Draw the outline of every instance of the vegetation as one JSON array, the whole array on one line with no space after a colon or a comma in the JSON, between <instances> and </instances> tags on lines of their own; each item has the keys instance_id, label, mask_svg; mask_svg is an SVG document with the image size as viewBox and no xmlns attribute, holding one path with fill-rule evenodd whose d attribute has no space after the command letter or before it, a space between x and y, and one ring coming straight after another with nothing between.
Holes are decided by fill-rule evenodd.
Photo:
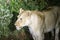
<instances>
[{"instance_id":1,"label":"vegetation","mask_svg":"<svg viewBox=\"0 0 60 40\"><path fill-rule=\"evenodd\" d=\"M1 35L8 36L8 35L10 32L8 26L13 15L12 14L9 9L9 4L6 2L9 0L2 0L4 1L0 0L0 38L1 36Z\"/></svg>"}]
</instances>

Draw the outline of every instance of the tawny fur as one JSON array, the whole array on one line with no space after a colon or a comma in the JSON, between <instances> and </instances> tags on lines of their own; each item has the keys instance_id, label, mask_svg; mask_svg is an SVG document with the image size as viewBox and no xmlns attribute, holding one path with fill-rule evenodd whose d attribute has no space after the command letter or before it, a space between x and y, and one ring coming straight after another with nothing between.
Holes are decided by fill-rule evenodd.
<instances>
[{"instance_id":1,"label":"tawny fur","mask_svg":"<svg viewBox=\"0 0 60 40\"><path fill-rule=\"evenodd\" d=\"M58 29L59 29L59 28L58 24L59 26L60 18L60 14L59 10L60 10L58 7L52 7L51 9L44 11L40 12L42 11L36 11L24 10L21 8L19 13L17 21L15 23L16 29L19 30L24 27L27 26L28 26L29 29L31 34L32 34L33 39L36 40L44 40L44 33L51 31L55 28L56 29L57 33L56 31L56 39L54 40L58 40L58 34L59 30L58 31L57 30ZM58 15L59 15L59 16L58 17Z\"/></svg>"}]
</instances>

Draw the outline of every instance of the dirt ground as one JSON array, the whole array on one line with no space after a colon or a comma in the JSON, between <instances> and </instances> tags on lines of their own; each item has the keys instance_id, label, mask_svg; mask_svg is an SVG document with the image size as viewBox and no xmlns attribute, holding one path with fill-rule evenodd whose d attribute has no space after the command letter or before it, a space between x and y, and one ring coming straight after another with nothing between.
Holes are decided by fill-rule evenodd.
<instances>
[{"instance_id":1,"label":"dirt ground","mask_svg":"<svg viewBox=\"0 0 60 40\"><path fill-rule=\"evenodd\" d=\"M33 40L32 35L28 32L29 33L20 32L22 33L18 33L18 35L10 35L7 37L4 36L0 38L0 40ZM46 33L43 35L45 35L44 38L45 36L44 40L55 40L54 36L55 37L54 35L53 38L51 32ZM59 40L60 40L60 31L59 33L58 37L59 35ZM27 32L27 31L26 30L26 32Z\"/></svg>"}]
</instances>

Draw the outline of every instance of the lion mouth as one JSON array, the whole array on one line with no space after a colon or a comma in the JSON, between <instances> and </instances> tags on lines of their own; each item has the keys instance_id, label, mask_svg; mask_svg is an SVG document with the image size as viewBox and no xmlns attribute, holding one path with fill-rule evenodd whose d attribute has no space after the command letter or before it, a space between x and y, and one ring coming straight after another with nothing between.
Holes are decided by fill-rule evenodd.
<instances>
[{"instance_id":1,"label":"lion mouth","mask_svg":"<svg viewBox=\"0 0 60 40\"><path fill-rule=\"evenodd\" d=\"M22 29L18 26L16 26L16 29L18 30Z\"/></svg>"}]
</instances>

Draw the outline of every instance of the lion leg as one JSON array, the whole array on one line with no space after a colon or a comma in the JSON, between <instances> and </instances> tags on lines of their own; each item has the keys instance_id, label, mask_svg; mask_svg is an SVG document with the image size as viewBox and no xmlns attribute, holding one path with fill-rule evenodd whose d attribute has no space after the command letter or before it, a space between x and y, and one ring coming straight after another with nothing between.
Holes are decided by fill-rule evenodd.
<instances>
[{"instance_id":1,"label":"lion leg","mask_svg":"<svg viewBox=\"0 0 60 40\"><path fill-rule=\"evenodd\" d=\"M55 40L59 40L58 34L59 36L59 27L55 29Z\"/></svg>"},{"instance_id":2,"label":"lion leg","mask_svg":"<svg viewBox=\"0 0 60 40\"><path fill-rule=\"evenodd\" d=\"M44 40L44 34L43 33L39 33L41 34L37 36L38 39L36 40Z\"/></svg>"},{"instance_id":3,"label":"lion leg","mask_svg":"<svg viewBox=\"0 0 60 40\"><path fill-rule=\"evenodd\" d=\"M51 33L54 38L54 31L53 29Z\"/></svg>"},{"instance_id":4,"label":"lion leg","mask_svg":"<svg viewBox=\"0 0 60 40\"><path fill-rule=\"evenodd\" d=\"M39 31L38 33L37 31L35 35L33 35L33 39L36 40L44 40L44 34L43 33Z\"/></svg>"},{"instance_id":5,"label":"lion leg","mask_svg":"<svg viewBox=\"0 0 60 40\"><path fill-rule=\"evenodd\" d=\"M54 28L51 32L52 37L51 38L52 40L56 39L53 37L55 37L55 33Z\"/></svg>"},{"instance_id":6,"label":"lion leg","mask_svg":"<svg viewBox=\"0 0 60 40\"><path fill-rule=\"evenodd\" d=\"M36 36L36 40L44 40L44 35L45 34L41 33L40 34Z\"/></svg>"}]
</instances>

